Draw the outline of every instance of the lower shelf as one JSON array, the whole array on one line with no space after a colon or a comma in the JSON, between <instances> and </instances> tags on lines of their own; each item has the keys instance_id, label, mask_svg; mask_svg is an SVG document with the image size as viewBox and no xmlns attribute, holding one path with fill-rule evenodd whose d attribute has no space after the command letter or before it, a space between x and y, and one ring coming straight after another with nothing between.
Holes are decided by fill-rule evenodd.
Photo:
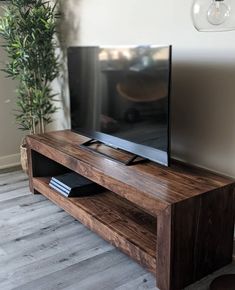
<instances>
[{"instance_id":1,"label":"lower shelf","mask_svg":"<svg viewBox=\"0 0 235 290\"><path fill-rule=\"evenodd\" d=\"M65 198L54 190L49 187L49 178L38 178L33 178L33 186L35 190L41 193L59 206L90 229L95 232L144 266L150 271L156 273L156 232L157 228L156 219L143 211L128 201L109 191L106 191L100 194L79 198Z\"/></svg>"}]
</instances>

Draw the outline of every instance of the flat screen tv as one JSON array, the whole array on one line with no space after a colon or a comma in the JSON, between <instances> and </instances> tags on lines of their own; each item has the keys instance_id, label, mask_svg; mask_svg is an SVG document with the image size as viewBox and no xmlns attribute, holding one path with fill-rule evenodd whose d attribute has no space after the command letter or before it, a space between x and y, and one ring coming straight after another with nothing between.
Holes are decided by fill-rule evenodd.
<instances>
[{"instance_id":1,"label":"flat screen tv","mask_svg":"<svg viewBox=\"0 0 235 290\"><path fill-rule=\"evenodd\" d=\"M115 148L119 148L167 166L169 164L170 146L169 121L171 70L171 46L94 46L86 47L72 47L68 48L68 64L71 111L71 129L74 131L104 143Z\"/></svg>"}]
</instances>

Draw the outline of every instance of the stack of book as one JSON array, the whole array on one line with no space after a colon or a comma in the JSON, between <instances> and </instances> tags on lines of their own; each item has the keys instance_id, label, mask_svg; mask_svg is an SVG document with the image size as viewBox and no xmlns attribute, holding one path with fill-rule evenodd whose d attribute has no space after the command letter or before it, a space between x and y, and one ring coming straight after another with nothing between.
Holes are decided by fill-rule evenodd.
<instances>
[{"instance_id":1,"label":"stack of book","mask_svg":"<svg viewBox=\"0 0 235 290\"><path fill-rule=\"evenodd\" d=\"M66 197L78 197L85 196L98 193L104 190L101 186L82 176L74 172L70 172L64 174L53 177L52 177L50 181L49 186L54 189L61 194Z\"/></svg>"}]
</instances>

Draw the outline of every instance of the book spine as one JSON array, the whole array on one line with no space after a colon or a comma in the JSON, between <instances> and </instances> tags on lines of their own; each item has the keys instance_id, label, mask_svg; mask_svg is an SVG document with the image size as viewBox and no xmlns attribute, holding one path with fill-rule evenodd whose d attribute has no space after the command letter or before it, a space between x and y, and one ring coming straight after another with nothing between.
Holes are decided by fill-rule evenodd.
<instances>
[{"instance_id":1,"label":"book spine","mask_svg":"<svg viewBox=\"0 0 235 290\"><path fill-rule=\"evenodd\" d=\"M55 186L63 191L68 194L69 194L71 190L69 190L63 186L59 184L53 180L51 180L50 183L51 185Z\"/></svg>"},{"instance_id":2,"label":"book spine","mask_svg":"<svg viewBox=\"0 0 235 290\"><path fill-rule=\"evenodd\" d=\"M68 194L63 191L54 185L50 183L49 186L61 194L65 197L68 197Z\"/></svg>"},{"instance_id":3,"label":"book spine","mask_svg":"<svg viewBox=\"0 0 235 290\"><path fill-rule=\"evenodd\" d=\"M51 180L52 181L56 183L57 184L58 184L64 188L70 191L71 189L72 188L68 186L62 182L57 179L55 178L57 177L52 177Z\"/></svg>"}]
</instances>

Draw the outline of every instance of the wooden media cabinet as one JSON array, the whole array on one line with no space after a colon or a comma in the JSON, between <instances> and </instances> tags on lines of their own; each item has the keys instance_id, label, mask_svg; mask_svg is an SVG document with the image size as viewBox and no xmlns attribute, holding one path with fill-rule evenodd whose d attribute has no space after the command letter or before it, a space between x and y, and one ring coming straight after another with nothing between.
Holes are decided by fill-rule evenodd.
<instances>
[{"instance_id":1,"label":"wooden media cabinet","mask_svg":"<svg viewBox=\"0 0 235 290\"><path fill-rule=\"evenodd\" d=\"M232 261L235 205L234 181L202 169L191 167L175 161L169 168L149 162L127 166L79 146L89 139L85 137L66 130L39 135L31 135L27 137L30 188L32 192L44 195L92 230L117 247L144 266L157 276L157 286L162 290L178 290L198 280ZM100 194L79 198L66 198L49 187L49 178L72 170L103 186L106 190ZM123 151L116 150L101 144L95 149L108 155L121 159L125 158Z\"/></svg>"}]
</instances>

